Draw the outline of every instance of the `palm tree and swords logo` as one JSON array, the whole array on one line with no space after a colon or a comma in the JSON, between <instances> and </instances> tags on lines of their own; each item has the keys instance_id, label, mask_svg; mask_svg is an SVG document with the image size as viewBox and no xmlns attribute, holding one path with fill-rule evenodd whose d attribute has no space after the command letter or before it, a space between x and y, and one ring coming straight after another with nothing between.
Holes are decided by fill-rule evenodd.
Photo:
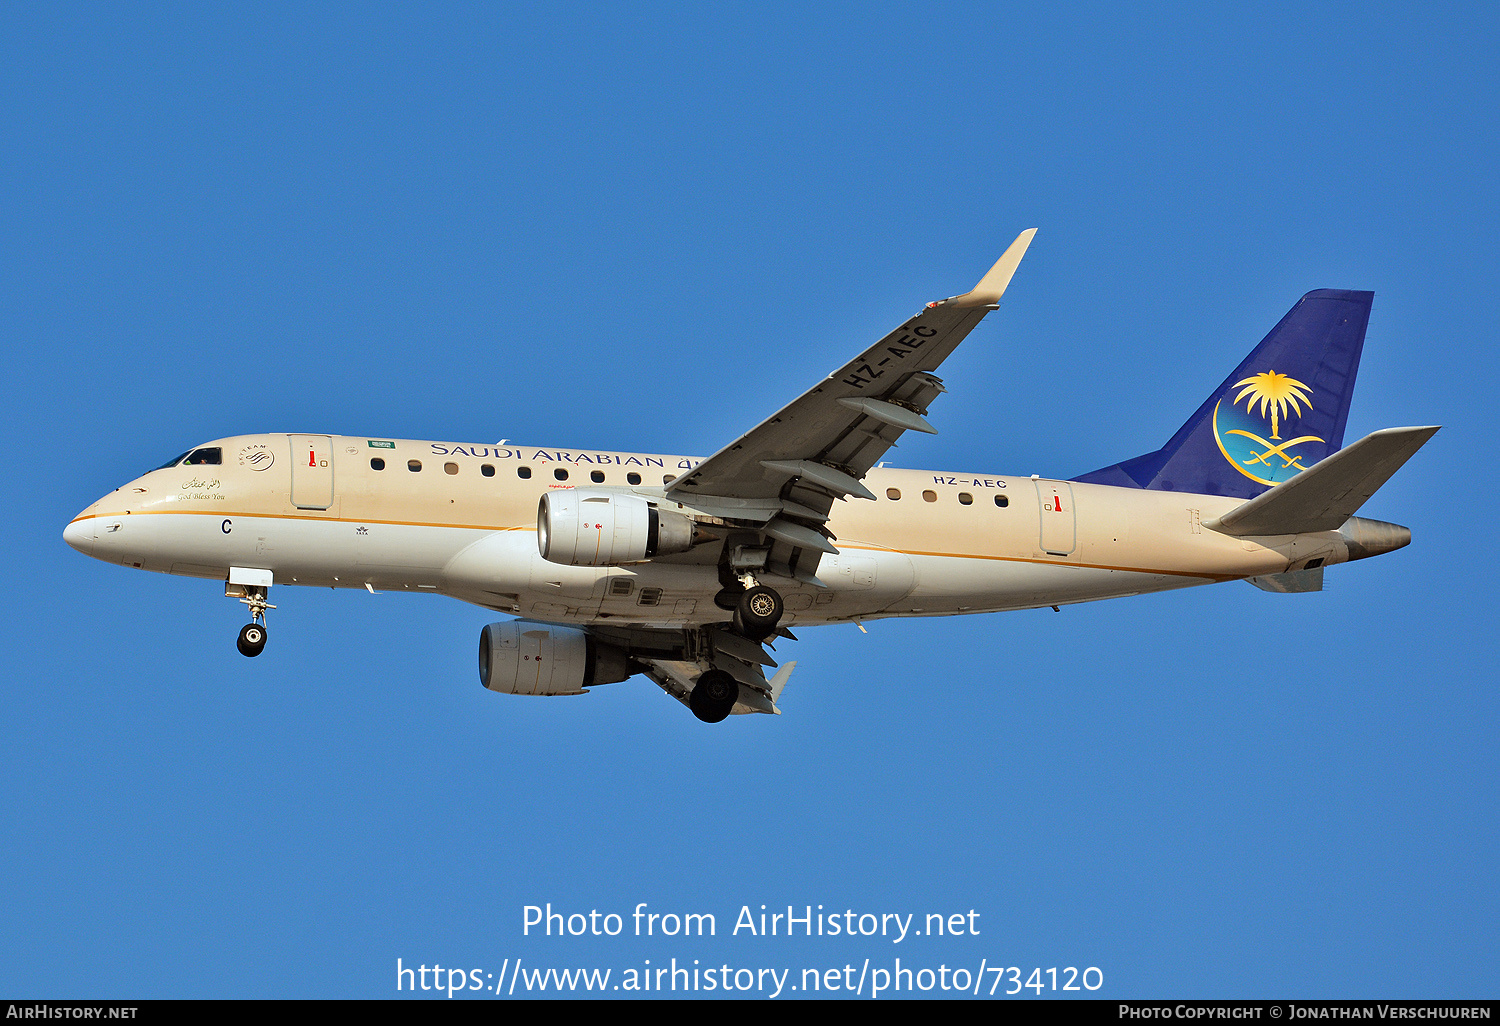
<instances>
[{"instance_id":1,"label":"palm tree and swords logo","mask_svg":"<svg viewBox=\"0 0 1500 1026\"><path fill-rule=\"evenodd\" d=\"M1310 386L1288 375L1269 369L1236 382L1230 387L1240 389L1226 410L1222 408L1222 398L1215 408L1213 422L1215 437L1224 456L1237 470L1260 483L1271 485L1287 480L1306 468L1301 462L1305 455L1291 451L1295 446L1326 440L1314 435L1303 435L1286 440L1281 439L1282 422L1289 414L1301 419L1303 408L1312 409ZM1269 414L1270 438L1262 437ZM1243 412L1237 407L1241 400L1246 400Z\"/></svg>"}]
</instances>

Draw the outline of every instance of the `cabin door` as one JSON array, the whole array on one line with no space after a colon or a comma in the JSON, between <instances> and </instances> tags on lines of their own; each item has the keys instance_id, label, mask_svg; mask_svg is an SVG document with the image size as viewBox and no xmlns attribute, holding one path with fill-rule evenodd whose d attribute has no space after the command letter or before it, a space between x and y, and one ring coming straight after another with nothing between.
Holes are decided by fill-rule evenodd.
<instances>
[{"instance_id":1,"label":"cabin door","mask_svg":"<svg viewBox=\"0 0 1500 1026\"><path fill-rule=\"evenodd\" d=\"M1052 481L1036 480L1040 520L1040 548L1045 553L1056 555L1069 555L1076 549L1076 515L1070 482L1064 481Z\"/></svg>"},{"instance_id":2,"label":"cabin door","mask_svg":"<svg viewBox=\"0 0 1500 1026\"><path fill-rule=\"evenodd\" d=\"M291 494L292 505L300 509L325 510L332 506L334 499L334 457L331 437L324 435L289 435L292 467Z\"/></svg>"}]
</instances>

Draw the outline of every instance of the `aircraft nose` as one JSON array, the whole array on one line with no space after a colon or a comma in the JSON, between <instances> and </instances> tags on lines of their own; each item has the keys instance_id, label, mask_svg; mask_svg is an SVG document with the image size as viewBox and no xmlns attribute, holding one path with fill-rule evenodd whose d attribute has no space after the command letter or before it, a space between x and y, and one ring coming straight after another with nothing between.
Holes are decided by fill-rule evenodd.
<instances>
[{"instance_id":1,"label":"aircraft nose","mask_svg":"<svg viewBox=\"0 0 1500 1026\"><path fill-rule=\"evenodd\" d=\"M63 538L68 545L87 555L91 555L94 542L94 518L76 519L66 526L63 533Z\"/></svg>"}]
</instances>

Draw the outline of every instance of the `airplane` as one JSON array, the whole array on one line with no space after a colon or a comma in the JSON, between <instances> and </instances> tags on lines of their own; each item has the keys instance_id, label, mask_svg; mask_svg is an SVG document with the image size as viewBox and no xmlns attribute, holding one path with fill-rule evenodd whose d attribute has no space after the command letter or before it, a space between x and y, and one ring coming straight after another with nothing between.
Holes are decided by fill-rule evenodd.
<instances>
[{"instance_id":1,"label":"airplane","mask_svg":"<svg viewBox=\"0 0 1500 1026\"><path fill-rule=\"evenodd\" d=\"M933 434L928 407L946 389L934 371L1002 298L1036 231L1028 228L969 293L935 301L753 429L705 459L629 452L289 433L250 435L207 441L97 500L66 525L64 541L96 559L133 568L217 580L251 610L236 645L248 657L263 651L272 584L443 594L515 617L481 628L480 681L493 692L567 696L643 674L707 723L744 713L774 713L795 662L779 666L770 653L791 627L1040 608L1239 579L1279 594L1320 591L1326 566L1391 552L1411 542L1408 528L1354 515L1439 427L1381 429L1343 448L1342 440L1374 293L1323 288L1304 295L1161 449L1070 479L896 469L882 459L906 432Z\"/></svg>"}]
</instances>

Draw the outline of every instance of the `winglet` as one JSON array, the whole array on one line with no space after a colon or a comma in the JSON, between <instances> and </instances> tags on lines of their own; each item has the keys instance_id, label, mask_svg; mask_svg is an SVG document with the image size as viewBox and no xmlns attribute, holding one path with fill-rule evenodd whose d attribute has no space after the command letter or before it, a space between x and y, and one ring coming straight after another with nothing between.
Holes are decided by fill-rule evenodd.
<instances>
[{"instance_id":1,"label":"winglet","mask_svg":"<svg viewBox=\"0 0 1500 1026\"><path fill-rule=\"evenodd\" d=\"M780 668L768 684L773 703L778 700L792 672L797 665L797 661L790 661Z\"/></svg>"},{"instance_id":2,"label":"winglet","mask_svg":"<svg viewBox=\"0 0 1500 1026\"><path fill-rule=\"evenodd\" d=\"M1022 232L994 265L971 291L963 295L929 303L927 307L950 306L961 308L990 307L998 303L1027 250L1037 229L1033 228Z\"/></svg>"}]
</instances>

